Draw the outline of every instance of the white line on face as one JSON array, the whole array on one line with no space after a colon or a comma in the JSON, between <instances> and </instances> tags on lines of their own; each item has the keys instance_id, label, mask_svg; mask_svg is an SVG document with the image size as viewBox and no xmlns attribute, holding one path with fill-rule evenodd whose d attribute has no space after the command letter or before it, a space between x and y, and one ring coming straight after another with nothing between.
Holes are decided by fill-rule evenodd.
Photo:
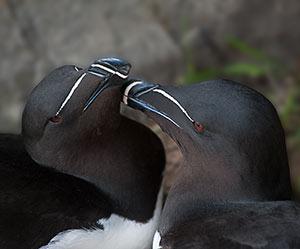
<instances>
[{"instance_id":1,"label":"white line on face","mask_svg":"<svg viewBox=\"0 0 300 249\"><path fill-rule=\"evenodd\" d=\"M75 91L78 87L83 79L86 75L86 73L85 73L80 76L80 77L75 83L67 96L57 112L56 115L60 115L59 114L70 99L74 93Z\"/></svg>"},{"instance_id":2,"label":"white line on face","mask_svg":"<svg viewBox=\"0 0 300 249\"><path fill-rule=\"evenodd\" d=\"M154 89L153 92L156 92L163 95L165 97L172 101L173 103L177 105L187 118L192 122L194 122L194 121L189 115L187 112L175 98L166 92L160 89Z\"/></svg>"}]
</instances>

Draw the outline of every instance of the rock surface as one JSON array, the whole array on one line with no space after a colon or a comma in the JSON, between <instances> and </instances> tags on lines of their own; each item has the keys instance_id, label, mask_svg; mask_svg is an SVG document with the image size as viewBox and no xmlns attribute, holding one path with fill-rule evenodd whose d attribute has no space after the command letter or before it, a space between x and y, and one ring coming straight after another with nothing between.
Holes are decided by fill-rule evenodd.
<instances>
[{"instance_id":1,"label":"rock surface","mask_svg":"<svg viewBox=\"0 0 300 249\"><path fill-rule=\"evenodd\" d=\"M36 0L0 0L0 79L0 132L12 131L16 132L20 130L20 115L27 95L35 84L48 72L59 65L72 63L84 66L98 57L109 56L118 56L129 60L133 65L133 73L150 81L165 82L173 82L184 67L186 62L182 59L189 57L199 66L206 67L215 67L227 61L232 61L237 55L228 48L227 37L236 37L269 54L278 57L287 64L293 65L299 62L300 54L298 24L300 20L300 5L298 0L289 0L285 1L277 0L263 1L229 0L225 1L213 0L172 0L168 1L152 0L118 0L114 1L94 0L87 1L81 0L42 1Z\"/></svg>"},{"instance_id":2,"label":"rock surface","mask_svg":"<svg viewBox=\"0 0 300 249\"><path fill-rule=\"evenodd\" d=\"M26 0L22 1L11 0L0 2L0 33L3 38L0 42L0 84L1 88L0 97L0 117L1 121L0 128L1 132L16 132L20 130L20 114L27 94L38 81L48 72L55 67L65 64L74 64L85 66L98 57L111 56L118 56L129 60L133 65L133 73L148 80L160 82L171 81L175 79L180 60L180 50L169 36L156 21L140 1L136 0L99 1L93 0L88 2L81 0L65 0L54 2L50 0L41 1L37 0Z\"/></svg>"},{"instance_id":3,"label":"rock surface","mask_svg":"<svg viewBox=\"0 0 300 249\"><path fill-rule=\"evenodd\" d=\"M244 0L229 0L225 1L213 0L187 0L183 1L179 0L162 1L158 0L149 0L147 2L153 13L170 35L184 47L193 51L192 56L196 63L205 66L214 66L234 58L227 45L227 39L230 37L236 37L256 48L260 49L266 53L279 58L285 62L291 64L299 62L300 54L300 47L298 46L300 38L300 33L298 29L300 18L300 4L298 0L272 0L268 1L254 0L250 1Z\"/></svg>"}]
</instances>

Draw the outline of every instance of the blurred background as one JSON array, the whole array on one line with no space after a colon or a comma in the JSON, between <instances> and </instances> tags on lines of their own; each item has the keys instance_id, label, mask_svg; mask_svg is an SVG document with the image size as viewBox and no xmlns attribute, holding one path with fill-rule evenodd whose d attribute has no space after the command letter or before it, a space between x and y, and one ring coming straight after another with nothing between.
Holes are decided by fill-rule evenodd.
<instances>
[{"instance_id":1,"label":"blurred background","mask_svg":"<svg viewBox=\"0 0 300 249\"><path fill-rule=\"evenodd\" d=\"M59 1L45 0L0 0L0 132L19 133L23 106L30 91L47 73L56 67L65 64L74 64L84 67L98 57L115 56L125 58L133 64L132 73L147 80L164 84L189 84L210 79L227 78L239 81L258 90L270 99L277 109L285 129L291 169L291 173L295 191L300 197L300 22L300 0L272 0L266 1L250 0L171 0L167 1L155 0L117 0L113 1L95 0L63 0ZM167 185L169 185L181 161L181 157L176 146L162 134L168 154Z\"/></svg>"}]
</instances>

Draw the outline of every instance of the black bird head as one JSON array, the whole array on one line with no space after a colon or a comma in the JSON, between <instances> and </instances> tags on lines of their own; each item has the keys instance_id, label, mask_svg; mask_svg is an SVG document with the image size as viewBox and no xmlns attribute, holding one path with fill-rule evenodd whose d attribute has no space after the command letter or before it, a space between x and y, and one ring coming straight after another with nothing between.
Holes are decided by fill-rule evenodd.
<instances>
[{"instance_id":1,"label":"black bird head","mask_svg":"<svg viewBox=\"0 0 300 249\"><path fill-rule=\"evenodd\" d=\"M197 169L203 164L206 171L212 171L212 178L220 179L224 176L228 176L227 182L239 182L243 178L242 183L248 192L246 196L255 196L255 198L284 199L290 196L290 185L288 163L285 144L284 132L275 108L264 96L254 90L235 82L227 80L218 80L182 87L162 86L137 80L130 80L125 84L123 102L130 107L144 111L147 115L157 122L160 126L180 147L187 164ZM213 165L223 165L223 171L217 166L213 172ZM238 180L233 181L233 177Z\"/></svg>"},{"instance_id":2,"label":"black bird head","mask_svg":"<svg viewBox=\"0 0 300 249\"><path fill-rule=\"evenodd\" d=\"M101 59L96 61L86 69L82 69L75 66L68 65L56 69L43 79L32 92L27 103L23 113L22 126L22 134L28 151L35 160L42 164L47 164L47 157L51 158L60 156L64 146L73 146L76 141L88 140L92 143L93 139L97 139L101 134L104 139L107 132L115 127L119 116L119 105L121 94L118 87L128 76L131 65L125 61L114 58Z\"/></svg>"},{"instance_id":3,"label":"black bird head","mask_svg":"<svg viewBox=\"0 0 300 249\"><path fill-rule=\"evenodd\" d=\"M220 137L237 142L248 136L260 138L259 136L265 131L271 138L283 138L283 130L276 111L271 103L265 97L254 90L235 82L226 80L219 80L206 82L185 87L161 86L161 85L143 81L130 79L125 82L123 86L123 97L122 102L128 106L145 112L151 116L154 120L158 121L162 128L171 133L178 130L192 137L193 140L197 139L199 142L206 138Z\"/></svg>"}]
</instances>

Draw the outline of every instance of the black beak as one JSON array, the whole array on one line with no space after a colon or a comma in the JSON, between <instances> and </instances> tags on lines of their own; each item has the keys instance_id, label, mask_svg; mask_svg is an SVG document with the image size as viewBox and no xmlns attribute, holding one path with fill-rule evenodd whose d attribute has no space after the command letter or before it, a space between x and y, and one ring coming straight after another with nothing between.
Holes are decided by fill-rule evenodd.
<instances>
[{"instance_id":1,"label":"black beak","mask_svg":"<svg viewBox=\"0 0 300 249\"><path fill-rule=\"evenodd\" d=\"M129 74L131 67L131 65L127 62L123 60L116 58L106 58L95 61L88 69L87 72L96 76L100 78L100 81L98 86L97 87L85 103L83 111L84 112L88 109L98 96L107 88L116 85L122 84L124 80L126 80ZM119 79L115 81L111 81L112 77L114 77L115 76L119 78Z\"/></svg>"},{"instance_id":2,"label":"black beak","mask_svg":"<svg viewBox=\"0 0 300 249\"><path fill-rule=\"evenodd\" d=\"M138 98L143 95L148 93L160 87L159 86L158 84L147 83L142 81L132 81L127 83L123 92L124 97L123 98L123 102L124 104L133 108L136 109L143 111L149 111L158 115L171 122L176 126L180 128L181 128L171 117L164 112L160 110L148 103Z\"/></svg>"}]
</instances>

